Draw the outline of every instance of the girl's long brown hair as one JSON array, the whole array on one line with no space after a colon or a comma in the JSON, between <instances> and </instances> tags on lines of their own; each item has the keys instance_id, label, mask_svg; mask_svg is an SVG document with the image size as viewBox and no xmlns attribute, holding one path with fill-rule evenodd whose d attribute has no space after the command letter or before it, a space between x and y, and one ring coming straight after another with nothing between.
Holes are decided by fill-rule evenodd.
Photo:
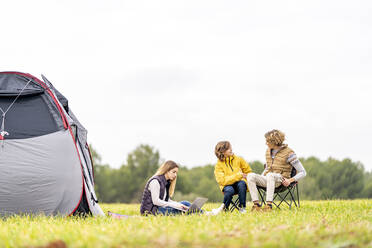
<instances>
[{"instance_id":1,"label":"girl's long brown hair","mask_svg":"<svg viewBox=\"0 0 372 248\"><path fill-rule=\"evenodd\" d=\"M169 171L175 168L179 168L179 167L174 161L168 160L159 167L157 171L154 175L155 176L159 175L163 175L167 173ZM174 193L177 178L170 182L172 183L170 184L169 193L170 197L172 197Z\"/></svg>"},{"instance_id":2,"label":"girl's long brown hair","mask_svg":"<svg viewBox=\"0 0 372 248\"><path fill-rule=\"evenodd\" d=\"M228 141L220 141L222 142L218 142L215 148L215 153L216 157L221 161L224 161L225 159L225 157L224 152L230 148L231 146L230 142Z\"/></svg>"}]
</instances>

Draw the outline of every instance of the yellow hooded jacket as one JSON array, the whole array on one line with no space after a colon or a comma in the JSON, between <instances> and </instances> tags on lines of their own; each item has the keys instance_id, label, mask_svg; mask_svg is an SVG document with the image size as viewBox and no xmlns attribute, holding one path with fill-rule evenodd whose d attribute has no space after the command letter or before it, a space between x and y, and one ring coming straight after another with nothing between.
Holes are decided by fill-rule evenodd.
<instances>
[{"instance_id":1,"label":"yellow hooded jacket","mask_svg":"<svg viewBox=\"0 0 372 248\"><path fill-rule=\"evenodd\" d=\"M245 174L251 173L253 171L252 170L248 163L242 158L238 156L234 155L228 157L223 161L218 160L217 165L216 163L214 172L216 180L220 187L221 192L225 186L234 184L234 183L239 181L243 179L246 183L247 185L247 182L245 178L244 180L241 174L240 175L241 172ZM248 192L248 188L247 186L247 190Z\"/></svg>"}]
</instances>

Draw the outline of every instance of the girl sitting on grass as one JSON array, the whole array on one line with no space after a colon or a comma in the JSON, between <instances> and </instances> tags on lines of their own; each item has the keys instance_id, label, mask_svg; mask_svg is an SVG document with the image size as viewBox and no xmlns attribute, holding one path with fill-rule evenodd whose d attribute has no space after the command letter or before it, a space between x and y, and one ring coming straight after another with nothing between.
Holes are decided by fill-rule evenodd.
<instances>
[{"instance_id":1,"label":"girl sitting on grass","mask_svg":"<svg viewBox=\"0 0 372 248\"><path fill-rule=\"evenodd\" d=\"M242 158L233 154L232 149L230 142L226 141L221 141L216 145L215 150L215 154L218 159L214 172L216 180L220 187L220 189L224 195L223 204L217 209L213 209L213 214L217 214L223 209L228 210L234 194L238 194L239 200L239 211L243 213L246 212L246 194L247 188L246 179L248 174L252 172L252 171L248 163Z\"/></svg>"},{"instance_id":2,"label":"girl sitting on grass","mask_svg":"<svg viewBox=\"0 0 372 248\"><path fill-rule=\"evenodd\" d=\"M248 186L251 196L253 202L252 211L262 210L259 203L257 186L266 187L266 199L267 205L262 209L265 211L271 211L274 192L276 187L280 186L282 184L287 187L293 182L297 181L306 176L306 172L304 168L294 152L288 145L283 143L285 139L285 133L275 129L265 134L266 142L268 148L266 152L266 167L260 176L259 174L252 173L247 176ZM296 170L297 174L293 177L291 177L291 173L293 166Z\"/></svg>"},{"instance_id":3,"label":"girl sitting on grass","mask_svg":"<svg viewBox=\"0 0 372 248\"><path fill-rule=\"evenodd\" d=\"M163 164L162 164L155 174L155 175L150 178L146 184L143 194L141 203L140 212L143 215L153 214L154 215L161 214L165 215L176 214L180 214L187 210L191 204L186 201L177 202L170 199L173 196L176 184L177 175L178 171L178 166L175 162L171 161L167 161Z\"/></svg>"}]
</instances>

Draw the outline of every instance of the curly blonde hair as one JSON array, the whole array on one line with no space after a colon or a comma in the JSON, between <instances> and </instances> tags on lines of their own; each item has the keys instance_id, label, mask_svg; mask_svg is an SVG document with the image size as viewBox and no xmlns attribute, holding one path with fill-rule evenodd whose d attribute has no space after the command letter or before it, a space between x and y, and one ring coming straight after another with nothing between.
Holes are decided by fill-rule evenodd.
<instances>
[{"instance_id":1,"label":"curly blonde hair","mask_svg":"<svg viewBox=\"0 0 372 248\"><path fill-rule=\"evenodd\" d=\"M225 154L224 156L225 151L229 149L230 147L231 149L231 145L229 141L220 141L222 142L218 142L215 148L215 153L216 157L221 161L224 161L225 159Z\"/></svg>"},{"instance_id":2,"label":"curly blonde hair","mask_svg":"<svg viewBox=\"0 0 372 248\"><path fill-rule=\"evenodd\" d=\"M266 133L265 132L265 137L267 142L273 145L280 146L282 146L285 139L285 134L278 130L274 129L270 131Z\"/></svg>"}]
</instances>

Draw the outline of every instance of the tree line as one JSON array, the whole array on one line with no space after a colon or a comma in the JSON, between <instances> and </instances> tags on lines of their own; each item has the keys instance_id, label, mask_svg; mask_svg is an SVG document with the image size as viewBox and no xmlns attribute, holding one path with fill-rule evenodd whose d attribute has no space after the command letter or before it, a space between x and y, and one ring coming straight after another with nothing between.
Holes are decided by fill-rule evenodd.
<instances>
[{"instance_id":1,"label":"tree line","mask_svg":"<svg viewBox=\"0 0 372 248\"><path fill-rule=\"evenodd\" d=\"M332 158L322 161L315 157L299 158L307 172L307 176L299 182L300 199L313 200L338 199L372 198L372 172L365 171L363 165L359 162L355 162L350 159L337 160ZM94 167L95 189L100 202L109 203L139 203L141 198L144 187L148 179L155 173L157 169L163 161L158 150L151 146L142 144L128 154L126 162L119 168L112 168L106 164L102 164L100 155L91 147L92 156ZM206 197L212 202L222 202L223 196L214 177L214 165L208 163L208 165L190 168L182 165L179 169L175 194L173 200L187 200L192 201L198 196ZM261 173L264 167L263 163L259 161L248 162L255 173Z\"/></svg>"}]
</instances>

